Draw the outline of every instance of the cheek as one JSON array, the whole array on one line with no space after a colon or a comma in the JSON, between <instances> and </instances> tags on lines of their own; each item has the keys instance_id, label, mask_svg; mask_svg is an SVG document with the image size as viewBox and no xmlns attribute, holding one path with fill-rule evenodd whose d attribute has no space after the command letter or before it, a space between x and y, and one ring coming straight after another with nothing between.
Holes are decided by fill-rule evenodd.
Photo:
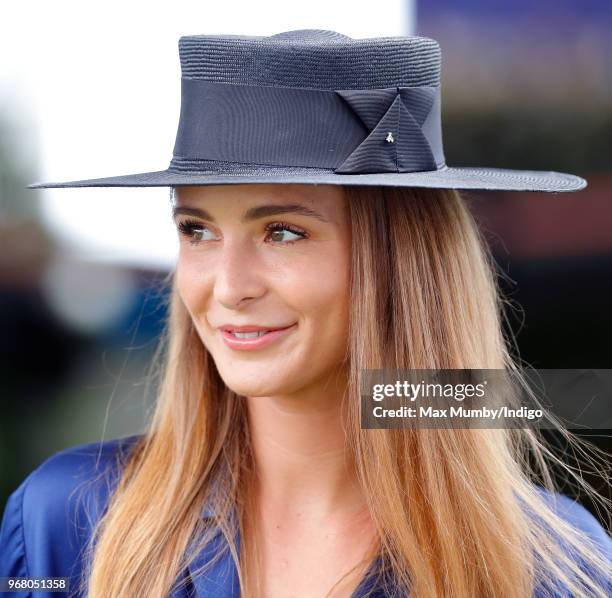
<instances>
[{"instance_id":1,"label":"cheek","mask_svg":"<svg viewBox=\"0 0 612 598\"><path fill-rule=\"evenodd\" d=\"M320 254L318 259L301 264L299 268L292 268L290 273L291 281L287 281L286 289L290 289L291 297L287 296L288 300L304 317L308 332L320 338L333 339L337 342L344 342L348 325L350 290L349 259L340 248L331 248Z\"/></svg>"},{"instance_id":2,"label":"cheek","mask_svg":"<svg viewBox=\"0 0 612 598\"><path fill-rule=\"evenodd\" d=\"M329 337L330 348L332 348L333 353L345 352L348 337L350 294L349 279L348 272L341 270L336 270L328 272L322 283L322 288L325 294L326 304L328 307L325 312L325 321L322 322L322 329L321 333Z\"/></svg>"},{"instance_id":3,"label":"cheek","mask_svg":"<svg viewBox=\"0 0 612 598\"><path fill-rule=\"evenodd\" d=\"M349 282L348 265L337 261L333 262L330 260L322 271L318 280L318 290L320 301L321 312L330 318L336 318L338 327L347 316L350 293Z\"/></svg>"},{"instance_id":4,"label":"cheek","mask_svg":"<svg viewBox=\"0 0 612 598\"><path fill-rule=\"evenodd\" d=\"M187 258L181 254L177 263L175 276L177 289L180 296L188 311L193 315L201 312L206 303L209 292L208 291L210 284L206 276L206 268L196 260Z\"/></svg>"}]
</instances>

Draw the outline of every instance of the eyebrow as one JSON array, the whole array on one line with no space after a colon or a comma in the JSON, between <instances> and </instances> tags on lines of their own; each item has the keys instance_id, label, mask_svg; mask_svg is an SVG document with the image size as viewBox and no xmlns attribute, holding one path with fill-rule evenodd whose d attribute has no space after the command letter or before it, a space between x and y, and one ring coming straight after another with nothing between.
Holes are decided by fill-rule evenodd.
<instances>
[{"instance_id":1,"label":"eyebrow","mask_svg":"<svg viewBox=\"0 0 612 598\"><path fill-rule=\"evenodd\" d=\"M243 223L274 215L291 214L296 214L314 218L324 222L330 221L318 212L306 206L299 204L282 204L284 205L273 204L250 207L242 216L241 221ZM173 220L180 214L196 216L214 223L217 223L213 216L205 210L200 208L178 207L173 207Z\"/></svg>"}]
</instances>

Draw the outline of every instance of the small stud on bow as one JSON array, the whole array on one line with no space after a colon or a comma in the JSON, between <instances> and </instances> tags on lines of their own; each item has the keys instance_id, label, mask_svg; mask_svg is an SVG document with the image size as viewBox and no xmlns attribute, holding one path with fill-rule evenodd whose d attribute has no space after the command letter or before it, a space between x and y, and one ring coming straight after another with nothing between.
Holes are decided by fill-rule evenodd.
<instances>
[{"instance_id":1,"label":"small stud on bow","mask_svg":"<svg viewBox=\"0 0 612 598\"><path fill-rule=\"evenodd\" d=\"M393 138L392 132L388 132L387 136L385 140L385 141L390 143L394 143L394 136Z\"/></svg>"}]
</instances>

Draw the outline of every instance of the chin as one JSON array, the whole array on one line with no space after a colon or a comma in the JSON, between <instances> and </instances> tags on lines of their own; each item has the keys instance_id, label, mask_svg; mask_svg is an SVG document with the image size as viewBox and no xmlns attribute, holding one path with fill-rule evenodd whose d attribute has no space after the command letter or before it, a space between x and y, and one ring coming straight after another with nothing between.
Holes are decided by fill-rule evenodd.
<instances>
[{"instance_id":1,"label":"chin","mask_svg":"<svg viewBox=\"0 0 612 598\"><path fill-rule=\"evenodd\" d=\"M245 397L272 396L282 394L286 391L286 387L281 384L276 384L272 381L266 381L255 385L252 380L247 380L237 379L231 376L227 379L222 377L227 387L237 394Z\"/></svg>"},{"instance_id":2,"label":"chin","mask_svg":"<svg viewBox=\"0 0 612 598\"><path fill-rule=\"evenodd\" d=\"M227 369L223 368L219 369L220 376L227 387L237 394L248 397L289 395L299 392L312 383L310 376L304 378L304 368L285 367L281 364L266 363L258 366L251 363L251 367L236 364L228 365Z\"/></svg>"}]
</instances>

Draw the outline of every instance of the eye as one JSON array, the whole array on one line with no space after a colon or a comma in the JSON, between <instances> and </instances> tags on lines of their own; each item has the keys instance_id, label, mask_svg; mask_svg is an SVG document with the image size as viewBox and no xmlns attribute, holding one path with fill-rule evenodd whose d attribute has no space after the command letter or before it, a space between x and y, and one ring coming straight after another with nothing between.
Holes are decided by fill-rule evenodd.
<instances>
[{"instance_id":1,"label":"eye","mask_svg":"<svg viewBox=\"0 0 612 598\"><path fill-rule=\"evenodd\" d=\"M214 236L211 237L212 233L209 228L193 220L184 220L177 225L180 234L188 238L192 244L197 244L202 241L213 240Z\"/></svg>"},{"instance_id":2,"label":"eye","mask_svg":"<svg viewBox=\"0 0 612 598\"><path fill-rule=\"evenodd\" d=\"M277 222L266 225L267 236L275 243L286 245L294 243L308 237L307 233L303 230L291 225L281 222Z\"/></svg>"}]
</instances>

